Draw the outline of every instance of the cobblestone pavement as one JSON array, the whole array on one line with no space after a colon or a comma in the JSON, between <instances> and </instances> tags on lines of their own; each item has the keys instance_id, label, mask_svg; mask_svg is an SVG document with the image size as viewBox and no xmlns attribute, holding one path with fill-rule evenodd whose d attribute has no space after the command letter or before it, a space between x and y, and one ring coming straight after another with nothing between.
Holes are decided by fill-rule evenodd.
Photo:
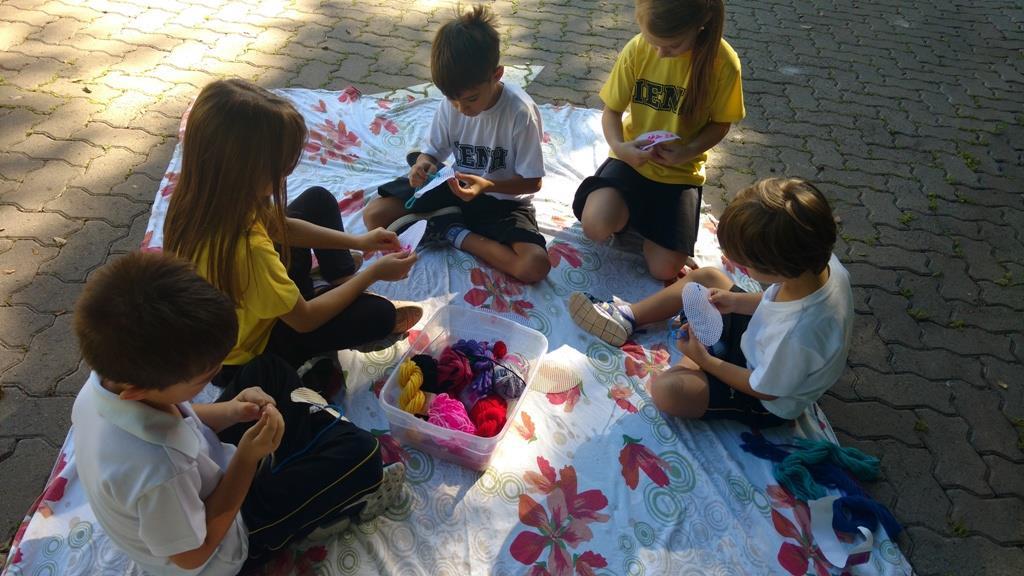
<instances>
[{"instance_id":1,"label":"cobblestone pavement","mask_svg":"<svg viewBox=\"0 0 1024 576\"><path fill-rule=\"evenodd\" d=\"M1021 197L1024 108L1024 8L1010 0L956 4L881 0L865 3L788 0L730 1L726 35L743 59L748 117L715 152L708 196L720 207L722 197L761 177L785 174L812 178L834 199L843 224L839 253L853 274L858 315L850 368L822 403L843 441L881 457L885 477L869 488L908 528L900 544L920 574L1024 574L1024 349L1024 204ZM0 537L6 542L46 477L67 429L74 395L86 376L71 334L69 311L89 271L139 245L159 178L171 155L178 120L189 99L208 81L224 75L239 75L269 87L297 86L339 89L351 84L368 93L426 82L431 31L450 14L448 3L417 0L193 1L167 0L0 0L0 425ZM598 106L597 93L620 47L636 32L629 0L498 1L507 63L538 63L547 67L529 89L538 101Z\"/></svg>"}]
</instances>

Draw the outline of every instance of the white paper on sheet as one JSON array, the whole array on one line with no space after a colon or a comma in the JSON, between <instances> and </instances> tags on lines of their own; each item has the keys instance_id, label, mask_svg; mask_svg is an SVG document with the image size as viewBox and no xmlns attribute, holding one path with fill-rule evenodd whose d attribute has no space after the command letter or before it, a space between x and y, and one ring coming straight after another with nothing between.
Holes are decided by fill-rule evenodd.
<instances>
[{"instance_id":1,"label":"white paper on sheet","mask_svg":"<svg viewBox=\"0 0 1024 576\"><path fill-rule=\"evenodd\" d=\"M641 150L648 150L661 143L680 139L680 137L674 133L663 130L658 130L645 133L635 139L646 143L641 145Z\"/></svg>"},{"instance_id":2,"label":"white paper on sheet","mask_svg":"<svg viewBox=\"0 0 1024 576\"><path fill-rule=\"evenodd\" d=\"M840 497L832 495L808 502L811 519L811 531L816 543L829 563L838 568L845 568L850 558L856 555L872 551L874 535L865 527L859 525L858 529L863 537L852 543L845 543L840 541L833 526L833 502Z\"/></svg>"},{"instance_id":3,"label":"white paper on sheet","mask_svg":"<svg viewBox=\"0 0 1024 576\"><path fill-rule=\"evenodd\" d=\"M402 252L414 252L422 240L427 226L427 220L418 220L410 226L398 236L398 241L401 249L393 251L377 251L365 254L366 262L368 262L389 253Z\"/></svg>"},{"instance_id":4,"label":"white paper on sheet","mask_svg":"<svg viewBox=\"0 0 1024 576\"><path fill-rule=\"evenodd\" d=\"M433 174L430 177L420 188L416 189L406 207L410 209L410 204L427 192L455 177L455 170L450 166L444 166Z\"/></svg>"}]
</instances>

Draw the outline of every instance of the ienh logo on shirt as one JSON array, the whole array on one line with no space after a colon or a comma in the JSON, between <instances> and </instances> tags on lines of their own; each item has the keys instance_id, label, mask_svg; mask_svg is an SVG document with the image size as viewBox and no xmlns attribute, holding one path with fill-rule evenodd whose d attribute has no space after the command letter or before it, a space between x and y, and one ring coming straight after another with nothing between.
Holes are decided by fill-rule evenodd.
<instances>
[{"instance_id":1,"label":"ienh logo on shirt","mask_svg":"<svg viewBox=\"0 0 1024 576\"><path fill-rule=\"evenodd\" d=\"M678 115L686 93L686 88L677 86L660 84L643 79L638 79L634 85L632 101L659 111L671 111Z\"/></svg>"},{"instance_id":2,"label":"ienh logo on shirt","mask_svg":"<svg viewBox=\"0 0 1024 576\"><path fill-rule=\"evenodd\" d=\"M491 148L484 146L468 145L455 141L454 146L455 162L457 166L478 169L486 169L486 172L494 172L507 167L508 150L501 147Z\"/></svg>"}]
</instances>

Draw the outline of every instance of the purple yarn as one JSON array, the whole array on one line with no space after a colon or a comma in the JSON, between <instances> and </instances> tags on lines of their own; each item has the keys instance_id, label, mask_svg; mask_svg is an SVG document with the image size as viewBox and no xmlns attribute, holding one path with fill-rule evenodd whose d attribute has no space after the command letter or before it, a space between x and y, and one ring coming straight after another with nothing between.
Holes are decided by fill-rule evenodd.
<instances>
[{"instance_id":1,"label":"purple yarn","mask_svg":"<svg viewBox=\"0 0 1024 576\"><path fill-rule=\"evenodd\" d=\"M460 339L451 348L464 355L469 361L472 367L473 375L471 386L474 391L481 395L489 394L493 388L493 369L495 360L492 347L485 341L468 340Z\"/></svg>"}]
</instances>

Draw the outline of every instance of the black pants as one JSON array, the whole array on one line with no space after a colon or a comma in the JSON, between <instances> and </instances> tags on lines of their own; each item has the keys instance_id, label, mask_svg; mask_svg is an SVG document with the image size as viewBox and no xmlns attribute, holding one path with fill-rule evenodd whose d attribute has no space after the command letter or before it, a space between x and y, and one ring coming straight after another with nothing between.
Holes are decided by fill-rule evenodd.
<instances>
[{"instance_id":1,"label":"black pants","mask_svg":"<svg viewBox=\"0 0 1024 576\"><path fill-rule=\"evenodd\" d=\"M217 401L229 401L246 387L258 386L273 398L285 421L285 430L281 443L271 460L265 460L255 476L241 511L249 532L250 558L261 559L297 538L302 538L319 526L332 523L343 517L358 513L360 507L352 507L360 498L375 491L383 477L380 445L374 436L345 420L336 421L333 416L323 411L310 413L309 405L290 402L290 392L301 385L294 369L279 358L265 353L241 367ZM223 430L218 435L222 441L237 444L252 423L241 423ZM308 451L274 471L286 458L307 448L314 436L322 434Z\"/></svg>"},{"instance_id":2,"label":"black pants","mask_svg":"<svg viewBox=\"0 0 1024 576\"><path fill-rule=\"evenodd\" d=\"M359 346L391 334L395 324L395 308L389 300L375 295L363 293L340 313L315 330L304 333L297 332L282 321L278 321L272 330L265 352L276 354L296 368L316 355ZM323 187L313 187L306 190L287 207L288 216L340 231L344 231L337 202L333 195ZM355 273L355 263L349 250L314 249L323 278L329 282ZM311 250L307 248L291 248L290 253L289 277L295 282L304 298L309 301L315 296L310 275L312 262Z\"/></svg>"}]
</instances>

